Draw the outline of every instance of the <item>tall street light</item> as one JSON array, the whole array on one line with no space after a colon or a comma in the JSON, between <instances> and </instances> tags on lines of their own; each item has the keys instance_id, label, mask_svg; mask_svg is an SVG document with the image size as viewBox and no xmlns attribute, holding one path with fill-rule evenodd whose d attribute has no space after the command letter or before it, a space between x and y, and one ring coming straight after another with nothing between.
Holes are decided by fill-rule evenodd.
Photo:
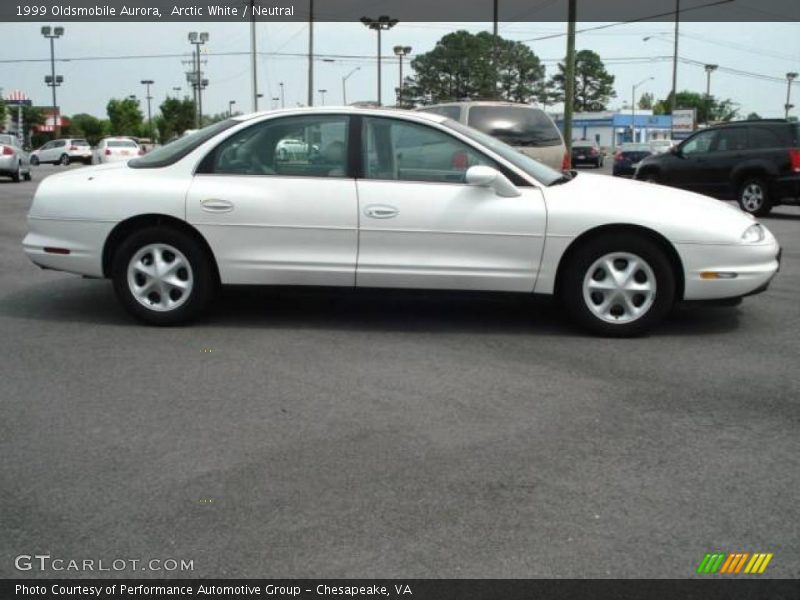
<instances>
[{"instance_id":1,"label":"tall street light","mask_svg":"<svg viewBox=\"0 0 800 600\"><path fill-rule=\"evenodd\" d=\"M229 106L229 111L228 109L229 115L230 118L232 115L232 109L234 104L236 104L236 101L234 100L229 100L228 104Z\"/></svg>"},{"instance_id":2,"label":"tall street light","mask_svg":"<svg viewBox=\"0 0 800 600\"><path fill-rule=\"evenodd\" d=\"M272 97L272 106L273 110L277 109L277 108L279 105L280 98L278 97Z\"/></svg>"},{"instance_id":3,"label":"tall street light","mask_svg":"<svg viewBox=\"0 0 800 600\"><path fill-rule=\"evenodd\" d=\"M399 78L398 97L397 106L402 108L403 100L403 90L404 86L403 75L403 58L412 52L412 46L402 46L398 45L393 48L394 54L399 58Z\"/></svg>"},{"instance_id":4,"label":"tall street light","mask_svg":"<svg viewBox=\"0 0 800 600\"><path fill-rule=\"evenodd\" d=\"M46 84L52 88L52 104L54 127L54 134L56 138L60 136L60 119L58 113L56 94L56 89L63 81L63 76L55 76L54 57L54 40L60 37L64 34L64 27L58 27L52 28L49 26L42 26L41 33L45 38L50 40L51 68L51 75L45 78Z\"/></svg>"},{"instance_id":5,"label":"tall street light","mask_svg":"<svg viewBox=\"0 0 800 600\"><path fill-rule=\"evenodd\" d=\"M281 108L285 108L285 91L284 82L280 82L279 84L280 90Z\"/></svg>"},{"instance_id":6,"label":"tall street light","mask_svg":"<svg viewBox=\"0 0 800 600\"><path fill-rule=\"evenodd\" d=\"M654 79L655 78L651 76L646 78L634 85L633 84L632 91L631 115L632 117L631 125L632 137L632 142L635 143L636 141L635 111L636 109L636 89L645 83Z\"/></svg>"},{"instance_id":7,"label":"tall street light","mask_svg":"<svg viewBox=\"0 0 800 600\"><path fill-rule=\"evenodd\" d=\"M361 67L356 67L346 75L342 77L342 87L343 105L347 105L346 83L349 78L358 71L359 71Z\"/></svg>"},{"instance_id":8,"label":"tall street light","mask_svg":"<svg viewBox=\"0 0 800 600\"><path fill-rule=\"evenodd\" d=\"M154 84L154 80L148 79L144 80L141 80L140 83L146 86L146 96L148 112L148 133L151 140L152 141L154 137L153 135L152 122L151 103L152 97L150 91L150 86Z\"/></svg>"},{"instance_id":9,"label":"tall street light","mask_svg":"<svg viewBox=\"0 0 800 600\"><path fill-rule=\"evenodd\" d=\"M360 20L365 26L377 32L377 102L378 106L382 106L381 83L381 35L382 31L391 29L398 23L398 19L393 19L385 15L381 15L378 19L372 19L364 16Z\"/></svg>"},{"instance_id":10,"label":"tall street light","mask_svg":"<svg viewBox=\"0 0 800 600\"><path fill-rule=\"evenodd\" d=\"M711 108L711 96L710 92L711 80L711 75L714 71L718 69L718 65L714 64L707 64L704 66L707 78L706 95L706 115L705 122L708 126L710 116Z\"/></svg>"},{"instance_id":11,"label":"tall street light","mask_svg":"<svg viewBox=\"0 0 800 600\"><path fill-rule=\"evenodd\" d=\"M327 89L319 89L318 91L320 95L320 100L321 106L325 106L325 94L327 93Z\"/></svg>"},{"instance_id":12,"label":"tall street light","mask_svg":"<svg viewBox=\"0 0 800 600\"><path fill-rule=\"evenodd\" d=\"M196 128L201 128L202 124L202 89L205 87L203 83L207 84L207 80L202 79L200 67L201 66L200 51L200 46L208 42L210 37L208 32L203 32L199 33L191 31L188 35L189 42L195 46L195 67L194 84L197 90L197 95L198 101L196 109Z\"/></svg>"},{"instance_id":13,"label":"tall street light","mask_svg":"<svg viewBox=\"0 0 800 600\"><path fill-rule=\"evenodd\" d=\"M794 107L790 102L791 96L791 89L793 81L798 77L798 73L794 72L790 72L786 74L787 84L787 94L785 106L785 118L788 119L790 110Z\"/></svg>"},{"instance_id":14,"label":"tall street light","mask_svg":"<svg viewBox=\"0 0 800 600\"><path fill-rule=\"evenodd\" d=\"M182 89L182 87L178 86L172 87L172 89L175 93L177 99L178 98Z\"/></svg>"},{"instance_id":15,"label":"tall street light","mask_svg":"<svg viewBox=\"0 0 800 600\"><path fill-rule=\"evenodd\" d=\"M307 82L308 86L307 91L307 103L309 107L313 106L314 72L314 0L309 0L309 14L308 23L309 27L308 46L308 71Z\"/></svg>"}]
</instances>

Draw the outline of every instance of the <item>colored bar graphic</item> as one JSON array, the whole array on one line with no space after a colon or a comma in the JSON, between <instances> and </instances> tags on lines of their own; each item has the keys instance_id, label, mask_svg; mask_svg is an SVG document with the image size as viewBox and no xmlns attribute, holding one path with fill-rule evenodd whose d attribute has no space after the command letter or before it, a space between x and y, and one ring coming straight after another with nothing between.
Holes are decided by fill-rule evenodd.
<instances>
[{"instance_id":1,"label":"colored bar graphic","mask_svg":"<svg viewBox=\"0 0 800 600\"><path fill-rule=\"evenodd\" d=\"M706 553L695 571L699 574L713 574L717 573L722 574L760 574L764 572L773 555L772 553L740 553Z\"/></svg>"}]
</instances>

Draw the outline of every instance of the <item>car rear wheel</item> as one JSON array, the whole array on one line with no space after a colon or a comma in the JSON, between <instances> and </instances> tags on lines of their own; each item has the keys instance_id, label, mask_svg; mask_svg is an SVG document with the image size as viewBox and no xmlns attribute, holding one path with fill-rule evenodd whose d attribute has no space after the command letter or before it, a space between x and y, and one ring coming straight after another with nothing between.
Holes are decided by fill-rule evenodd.
<instances>
[{"instance_id":1,"label":"car rear wheel","mask_svg":"<svg viewBox=\"0 0 800 600\"><path fill-rule=\"evenodd\" d=\"M140 320L156 325L171 325L184 323L198 317L208 305L216 288L216 280L208 257L202 247L188 235L170 228L155 227L137 231L124 241L115 253L112 265L112 277L115 291L119 299L128 311Z\"/></svg>"},{"instance_id":2,"label":"car rear wheel","mask_svg":"<svg viewBox=\"0 0 800 600\"><path fill-rule=\"evenodd\" d=\"M12 175L12 178L13 182L18 183L22 181L22 177L21 164L18 164L16 170Z\"/></svg>"},{"instance_id":3,"label":"car rear wheel","mask_svg":"<svg viewBox=\"0 0 800 600\"><path fill-rule=\"evenodd\" d=\"M32 179L32 175L30 169L30 167L27 172L25 172L23 176L25 181L31 181Z\"/></svg>"},{"instance_id":4,"label":"car rear wheel","mask_svg":"<svg viewBox=\"0 0 800 600\"><path fill-rule=\"evenodd\" d=\"M34 166L38 166L39 164L39 160L37 156L31 156L30 159L30 164Z\"/></svg>"},{"instance_id":5,"label":"car rear wheel","mask_svg":"<svg viewBox=\"0 0 800 600\"><path fill-rule=\"evenodd\" d=\"M739 205L742 210L757 217L766 216L771 211L772 205L770 200L766 184L763 179L756 178L752 178L743 182L739 189L738 198Z\"/></svg>"},{"instance_id":6,"label":"car rear wheel","mask_svg":"<svg viewBox=\"0 0 800 600\"><path fill-rule=\"evenodd\" d=\"M70 164L70 160L69 155L65 154L63 154L60 158L59 163L63 166L67 166Z\"/></svg>"},{"instance_id":7,"label":"car rear wheel","mask_svg":"<svg viewBox=\"0 0 800 600\"><path fill-rule=\"evenodd\" d=\"M621 234L593 239L586 243L575 252L566 266L563 284L560 289L562 300L576 323L595 334L613 337L629 337L643 334L664 318L675 301L675 276L665 252L656 244L644 237L633 234Z\"/></svg>"}]
</instances>

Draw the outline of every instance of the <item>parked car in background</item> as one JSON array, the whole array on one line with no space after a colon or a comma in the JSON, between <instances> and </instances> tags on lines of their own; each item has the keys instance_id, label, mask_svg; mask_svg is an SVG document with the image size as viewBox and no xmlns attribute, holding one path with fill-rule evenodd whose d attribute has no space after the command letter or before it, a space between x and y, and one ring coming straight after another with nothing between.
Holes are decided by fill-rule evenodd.
<instances>
[{"instance_id":1,"label":"parked car in background","mask_svg":"<svg viewBox=\"0 0 800 600\"><path fill-rule=\"evenodd\" d=\"M627 337L648 331L679 301L729 299L764 291L779 268L780 247L770 231L750 216L710 198L669 188L591 174L554 170L490 136L442 116L405 111L331 107L234 116L128 162L69 171L46 177L35 192L23 246L28 258L41 267L112 280L119 301L133 315L148 323L166 325L184 322L203 314L221 284L479 290L556 295L577 323L598 334ZM318 158L283 162L277 155L282 140L319 140L322 150Z\"/></svg>"},{"instance_id":2,"label":"parked car in background","mask_svg":"<svg viewBox=\"0 0 800 600\"><path fill-rule=\"evenodd\" d=\"M553 121L543 110L526 105L507 102L493 102L478 101L474 102L457 102L421 107L418 111L438 114L462 123L494 137L532 158L554 169L561 170L569 168L570 161L562 135Z\"/></svg>"},{"instance_id":3,"label":"parked car in background","mask_svg":"<svg viewBox=\"0 0 800 600\"><path fill-rule=\"evenodd\" d=\"M654 154L660 154L665 152L669 152L676 144L675 140L667 139L659 139L655 140L650 140L648 143Z\"/></svg>"},{"instance_id":4,"label":"parked car in background","mask_svg":"<svg viewBox=\"0 0 800 600\"><path fill-rule=\"evenodd\" d=\"M604 157L601 148L594 142L585 140L573 141L572 148L572 165L577 166L583 164L588 164L598 168L602 167L604 162Z\"/></svg>"},{"instance_id":5,"label":"parked car in background","mask_svg":"<svg viewBox=\"0 0 800 600\"><path fill-rule=\"evenodd\" d=\"M94 149L92 163L99 164L121 161L125 161L140 155L144 154L144 152L137 142L130 138L122 137L109 137L101 140Z\"/></svg>"},{"instance_id":6,"label":"parked car in background","mask_svg":"<svg viewBox=\"0 0 800 600\"><path fill-rule=\"evenodd\" d=\"M68 165L72 162L81 162L89 165L92 161L92 149L89 143L83 138L69 138L67 139L58 139L48 142L41 147L31 152L31 163L34 165L45 163Z\"/></svg>"},{"instance_id":7,"label":"parked car in background","mask_svg":"<svg viewBox=\"0 0 800 600\"><path fill-rule=\"evenodd\" d=\"M621 145L614 154L613 173L614 176L623 176L632 177L634 174L639 163L644 159L652 155L653 151L648 144L631 143L627 143Z\"/></svg>"},{"instance_id":8,"label":"parked car in background","mask_svg":"<svg viewBox=\"0 0 800 600\"><path fill-rule=\"evenodd\" d=\"M651 157L641 163L635 177L639 179L685 189L723 199L736 199L743 210L756 216L765 216L776 204L800 204L800 124L777 119L733 122L699 131L684 141L671 152Z\"/></svg>"},{"instance_id":9,"label":"parked car in background","mask_svg":"<svg viewBox=\"0 0 800 600\"><path fill-rule=\"evenodd\" d=\"M10 177L14 182L19 182L23 179L28 181L31 180L31 174L29 154L23 148L18 139L15 135L5 134L0 134L0 175Z\"/></svg>"}]
</instances>

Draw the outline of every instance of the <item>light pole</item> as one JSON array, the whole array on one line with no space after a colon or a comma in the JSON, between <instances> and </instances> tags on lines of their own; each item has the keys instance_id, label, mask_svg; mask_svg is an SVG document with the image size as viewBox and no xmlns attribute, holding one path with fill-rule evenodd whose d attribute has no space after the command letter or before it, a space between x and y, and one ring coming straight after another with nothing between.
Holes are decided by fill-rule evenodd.
<instances>
[{"instance_id":1,"label":"light pole","mask_svg":"<svg viewBox=\"0 0 800 600\"><path fill-rule=\"evenodd\" d=\"M327 93L327 89L319 89L318 91L320 95L320 100L321 106L325 106L325 94Z\"/></svg>"},{"instance_id":2,"label":"light pole","mask_svg":"<svg viewBox=\"0 0 800 600\"><path fill-rule=\"evenodd\" d=\"M671 96L669 100L670 110L670 114L676 108L677 82L678 54L679 22L680 0L676 0L676 9L675 30L673 43L673 62L672 85ZM669 40L664 39L656 35L643 37L644 42L655 39L669 43Z\"/></svg>"},{"instance_id":3,"label":"light pole","mask_svg":"<svg viewBox=\"0 0 800 600\"><path fill-rule=\"evenodd\" d=\"M210 37L208 32L203 32L199 33L191 31L188 35L189 42L195 46L195 56L196 54L195 67L194 84L197 90L196 124L196 128L201 128L202 124L202 94L203 84L207 85L207 80L202 79L200 67L201 66L200 51L200 46L208 42Z\"/></svg>"},{"instance_id":4,"label":"light pole","mask_svg":"<svg viewBox=\"0 0 800 600\"><path fill-rule=\"evenodd\" d=\"M172 87L172 89L175 93L177 99L178 98L181 90L182 90L182 87L178 86Z\"/></svg>"},{"instance_id":5,"label":"light pole","mask_svg":"<svg viewBox=\"0 0 800 600\"><path fill-rule=\"evenodd\" d=\"M794 80L798 77L798 73L794 72L790 72L786 74L787 84L787 94L785 106L785 118L788 119L790 110L794 106L790 103L791 95L791 87Z\"/></svg>"},{"instance_id":6,"label":"light pole","mask_svg":"<svg viewBox=\"0 0 800 600\"><path fill-rule=\"evenodd\" d=\"M393 19L385 15L381 15L378 19L372 19L364 16L360 20L365 26L377 32L377 102L378 106L382 106L381 87L381 35L382 31L391 29L398 23L398 19Z\"/></svg>"},{"instance_id":7,"label":"light pole","mask_svg":"<svg viewBox=\"0 0 800 600\"><path fill-rule=\"evenodd\" d=\"M249 8L251 17L250 30L250 38L251 54L250 59L252 103L253 112L258 112L258 99L260 96L258 92L257 63L257 52L256 27L255 0L249 0Z\"/></svg>"},{"instance_id":8,"label":"light pole","mask_svg":"<svg viewBox=\"0 0 800 600\"><path fill-rule=\"evenodd\" d=\"M632 142L635 143L636 141L635 113L636 107L636 89L648 81L655 79L651 76L646 78L634 85L633 84L632 91L631 115L632 117L631 125L632 135Z\"/></svg>"},{"instance_id":9,"label":"light pole","mask_svg":"<svg viewBox=\"0 0 800 600\"><path fill-rule=\"evenodd\" d=\"M309 107L313 106L314 72L314 62L313 58L314 52L314 0L309 0L309 16L308 23L309 27L308 48L308 75L307 102Z\"/></svg>"},{"instance_id":10,"label":"light pole","mask_svg":"<svg viewBox=\"0 0 800 600\"><path fill-rule=\"evenodd\" d=\"M55 75L54 56L54 40L60 37L64 34L64 27L58 27L52 28L49 26L42 26L41 33L45 38L50 40L51 68L51 75L45 77L46 84L52 88L52 103L53 111L54 133L56 138L60 136L60 119L58 113L56 94L56 87L60 86L63 81L63 77Z\"/></svg>"},{"instance_id":11,"label":"light pole","mask_svg":"<svg viewBox=\"0 0 800 600\"><path fill-rule=\"evenodd\" d=\"M154 80L147 79L145 80L141 80L140 83L146 86L146 96L148 111L148 133L152 142L153 139L152 118L151 107L151 103L152 97L150 91L150 86L154 84Z\"/></svg>"},{"instance_id":12,"label":"light pole","mask_svg":"<svg viewBox=\"0 0 800 600\"><path fill-rule=\"evenodd\" d=\"M279 84L280 90L281 108L285 108L285 93L284 82L280 82Z\"/></svg>"},{"instance_id":13,"label":"light pole","mask_svg":"<svg viewBox=\"0 0 800 600\"><path fill-rule=\"evenodd\" d=\"M402 108L403 100L403 89L404 85L403 80L403 58L412 52L412 47L408 46L402 46L398 45L393 48L394 54L399 58L399 78L398 97L397 106Z\"/></svg>"},{"instance_id":14,"label":"light pole","mask_svg":"<svg viewBox=\"0 0 800 600\"><path fill-rule=\"evenodd\" d=\"M706 109L705 122L708 127L711 109L711 96L710 92L711 80L711 75L719 66L715 64L707 64L704 66L707 78L706 95Z\"/></svg>"},{"instance_id":15,"label":"light pole","mask_svg":"<svg viewBox=\"0 0 800 600\"><path fill-rule=\"evenodd\" d=\"M229 106L229 117L233 116L232 115L232 109L234 104L236 104L236 101L234 100L229 100L228 104Z\"/></svg>"},{"instance_id":16,"label":"light pole","mask_svg":"<svg viewBox=\"0 0 800 600\"><path fill-rule=\"evenodd\" d=\"M346 89L346 81L355 73L360 70L360 67L356 67L346 75L342 77L342 87L343 101L343 105L347 106Z\"/></svg>"},{"instance_id":17,"label":"light pole","mask_svg":"<svg viewBox=\"0 0 800 600\"><path fill-rule=\"evenodd\" d=\"M279 104L280 98L278 97L273 97L272 99L273 107L272 105L273 110L277 108Z\"/></svg>"}]
</instances>

